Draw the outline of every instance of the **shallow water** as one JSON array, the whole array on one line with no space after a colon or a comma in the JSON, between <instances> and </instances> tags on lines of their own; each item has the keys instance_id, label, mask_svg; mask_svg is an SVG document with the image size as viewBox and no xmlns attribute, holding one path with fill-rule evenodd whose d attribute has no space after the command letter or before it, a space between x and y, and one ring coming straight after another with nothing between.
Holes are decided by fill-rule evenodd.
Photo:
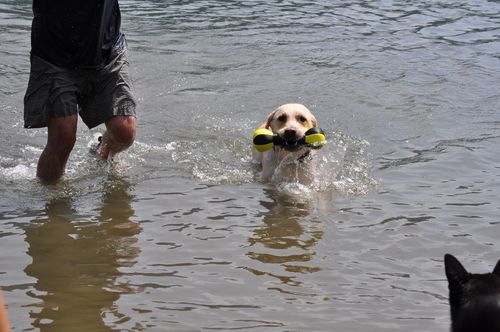
<instances>
[{"instance_id":1,"label":"shallow water","mask_svg":"<svg viewBox=\"0 0 500 332\"><path fill-rule=\"evenodd\" d=\"M249 1L121 1L123 29L128 39L131 68L140 105L137 142L112 165L91 156L88 151L100 129L89 131L80 123L77 144L70 158L65 179L56 186L42 187L35 178L36 163L46 140L45 130L23 130L23 99L29 72L31 1L5 0L0 1L0 108L5 119L0 125L0 280L14 331L187 331L216 330L289 331L447 331L450 321L442 256L447 252L457 255L471 271L489 272L500 257L499 248L500 106L500 3L491 1L410 3L402 1ZM263 183L258 180L258 167L251 162L250 138L253 131L275 107L286 102L301 102L313 111L328 136L328 144L318 152L319 165L315 183L309 187L291 183Z\"/></svg>"}]
</instances>

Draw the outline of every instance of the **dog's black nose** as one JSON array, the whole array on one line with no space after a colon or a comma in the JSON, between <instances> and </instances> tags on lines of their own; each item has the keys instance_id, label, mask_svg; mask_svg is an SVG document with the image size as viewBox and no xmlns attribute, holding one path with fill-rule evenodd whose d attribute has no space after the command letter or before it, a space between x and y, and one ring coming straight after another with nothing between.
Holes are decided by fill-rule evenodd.
<instances>
[{"instance_id":1,"label":"dog's black nose","mask_svg":"<svg viewBox=\"0 0 500 332\"><path fill-rule=\"evenodd\" d=\"M290 129L288 129L284 131L284 137L287 142L296 142L297 140L296 130Z\"/></svg>"}]
</instances>

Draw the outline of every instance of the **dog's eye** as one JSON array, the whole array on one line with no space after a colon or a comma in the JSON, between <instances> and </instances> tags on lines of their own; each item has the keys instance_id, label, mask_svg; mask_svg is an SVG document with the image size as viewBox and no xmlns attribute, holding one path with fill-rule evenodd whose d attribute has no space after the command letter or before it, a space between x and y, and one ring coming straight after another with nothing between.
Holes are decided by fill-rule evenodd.
<instances>
[{"instance_id":1,"label":"dog's eye","mask_svg":"<svg viewBox=\"0 0 500 332\"><path fill-rule=\"evenodd\" d=\"M298 121L302 123L307 122L307 119L303 116L299 116Z\"/></svg>"},{"instance_id":2,"label":"dog's eye","mask_svg":"<svg viewBox=\"0 0 500 332\"><path fill-rule=\"evenodd\" d=\"M276 119L281 122L286 122L287 118L286 114L283 114L281 115Z\"/></svg>"}]
</instances>

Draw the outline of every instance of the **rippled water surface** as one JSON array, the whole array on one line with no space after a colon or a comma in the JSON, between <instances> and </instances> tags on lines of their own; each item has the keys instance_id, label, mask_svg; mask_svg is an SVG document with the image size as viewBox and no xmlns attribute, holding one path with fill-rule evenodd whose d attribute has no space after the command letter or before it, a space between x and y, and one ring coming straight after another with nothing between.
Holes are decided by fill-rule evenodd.
<instances>
[{"instance_id":1,"label":"rippled water surface","mask_svg":"<svg viewBox=\"0 0 500 332\"><path fill-rule=\"evenodd\" d=\"M200 1L120 0L139 108L138 140L114 165L98 160L87 152L101 128L90 131L80 122L78 137L64 180L55 186L42 186L35 178L36 163L46 141L45 129L23 130L23 98L29 72L31 1L0 0L0 109L4 118L0 125L0 280L14 331L367 331L448 331L449 323L448 295L442 259L445 252L456 254L471 271L488 272L500 257L500 152L500 4L495 1ZM328 135L328 143L317 155L319 162L314 185L302 186L295 183L263 183L258 180L258 167L251 162L250 138L254 130L277 105L298 101L311 109Z\"/></svg>"}]
</instances>

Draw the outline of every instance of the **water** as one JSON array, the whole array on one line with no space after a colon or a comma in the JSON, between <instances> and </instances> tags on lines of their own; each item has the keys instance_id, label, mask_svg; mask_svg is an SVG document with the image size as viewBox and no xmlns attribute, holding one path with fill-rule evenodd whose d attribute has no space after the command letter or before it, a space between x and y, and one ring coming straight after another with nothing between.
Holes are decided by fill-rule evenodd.
<instances>
[{"instance_id":1,"label":"water","mask_svg":"<svg viewBox=\"0 0 500 332\"><path fill-rule=\"evenodd\" d=\"M14 331L201 331L220 330L269 331L448 331L447 287L442 259L445 252L456 254L472 272L489 272L499 258L500 106L500 3L493 1L463 1L417 2L395 1L177 1L121 1L123 28L128 37L131 68L140 105L137 143L112 166L87 153L101 127L89 132L80 121L77 140L64 180L56 186L42 187L35 178L36 163L46 140L45 130L24 130L22 100L28 79L31 1L5 0L0 2L0 108L4 118L0 125L0 226L1 249L0 280ZM258 169L251 161L250 138L253 130L277 105L295 101L309 106L328 135L328 144L319 153L320 163L315 184L307 186L289 183L262 183L257 180Z\"/></svg>"}]
</instances>

